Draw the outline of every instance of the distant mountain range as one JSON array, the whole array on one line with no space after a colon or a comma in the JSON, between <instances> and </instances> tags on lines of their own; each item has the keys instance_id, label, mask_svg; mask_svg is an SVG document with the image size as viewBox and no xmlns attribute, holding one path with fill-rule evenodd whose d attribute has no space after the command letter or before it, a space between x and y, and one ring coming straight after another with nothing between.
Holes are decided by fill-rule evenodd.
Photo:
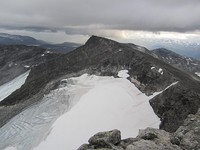
<instances>
[{"instance_id":1,"label":"distant mountain range","mask_svg":"<svg viewBox=\"0 0 200 150\"><path fill-rule=\"evenodd\" d=\"M53 44L40 40L38 40L34 38L29 36L15 35L8 34L4 33L0 33L0 45L20 45L35 46L39 46L43 48L46 48L50 50L59 52L64 53L68 52L80 46L80 44L74 43L66 42L59 44Z\"/></svg>"},{"instance_id":2,"label":"distant mountain range","mask_svg":"<svg viewBox=\"0 0 200 150\"><path fill-rule=\"evenodd\" d=\"M154 49L163 48L171 50L179 54L184 56L191 57L198 59L200 59L200 42L189 41L185 40L165 39L156 39L154 38L148 39L141 38L139 39L134 40L134 43L137 43L138 45L142 45L148 48L149 49Z\"/></svg>"},{"instance_id":3,"label":"distant mountain range","mask_svg":"<svg viewBox=\"0 0 200 150\"><path fill-rule=\"evenodd\" d=\"M200 60L192 58L193 57L185 57L178 54L174 52L164 48L158 48L160 49L156 49L150 52L153 52L154 56L155 56L161 60L178 68L184 70L186 70L197 75L198 76L199 76L200 70Z\"/></svg>"}]
</instances>

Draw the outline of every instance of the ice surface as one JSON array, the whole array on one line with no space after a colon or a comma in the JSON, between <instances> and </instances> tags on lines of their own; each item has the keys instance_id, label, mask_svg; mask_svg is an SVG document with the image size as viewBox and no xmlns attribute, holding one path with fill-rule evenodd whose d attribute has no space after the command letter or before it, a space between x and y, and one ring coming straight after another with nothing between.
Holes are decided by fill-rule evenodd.
<instances>
[{"instance_id":1,"label":"ice surface","mask_svg":"<svg viewBox=\"0 0 200 150\"><path fill-rule=\"evenodd\" d=\"M13 92L18 89L24 84L26 79L28 76L30 71L27 72L17 77L9 82L4 84L0 86L0 101L1 101L8 96Z\"/></svg>"},{"instance_id":2,"label":"ice surface","mask_svg":"<svg viewBox=\"0 0 200 150\"><path fill-rule=\"evenodd\" d=\"M46 94L41 102L25 110L11 120L4 126L0 130L0 149L4 149L8 147L15 148L18 150L28 150L32 149L37 150L67 150L65 149L73 150L78 148L81 144L86 143L89 138L97 132L115 129L121 130L122 134L122 138L134 137L138 134L138 130L150 127L158 128L160 122L158 117L154 113L149 103L149 99L153 97L148 97L137 89L124 75L128 71L122 71L123 73L122 77L126 78L103 77L85 74L79 77L62 80L58 89L51 91L47 96Z\"/></svg>"}]
</instances>

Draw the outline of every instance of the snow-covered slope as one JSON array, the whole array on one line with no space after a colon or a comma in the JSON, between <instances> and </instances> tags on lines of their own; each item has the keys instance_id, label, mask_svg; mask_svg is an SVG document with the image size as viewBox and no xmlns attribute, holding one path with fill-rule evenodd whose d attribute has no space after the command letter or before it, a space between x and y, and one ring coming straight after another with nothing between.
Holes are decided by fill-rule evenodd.
<instances>
[{"instance_id":1,"label":"snow-covered slope","mask_svg":"<svg viewBox=\"0 0 200 150\"><path fill-rule=\"evenodd\" d=\"M63 150L67 149L72 150L78 148L81 144L86 142L87 139L97 132L106 130L117 129L121 130L122 134L122 138L134 136L138 135L138 129L143 129L147 127L153 127L158 128L160 122L158 117L154 113L149 103L149 97L142 93L127 79L128 75L126 75L127 71L122 71L118 74L121 78L108 77L103 77L85 74L79 77L62 80L59 88L52 91L47 95L46 94L41 102L27 109L8 122L0 131L0 149L9 148L7 149L27 150L31 149L38 150L54 150L56 149Z\"/></svg>"},{"instance_id":2,"label":"snow-covered slope","mask_svg":"<svg viewBox=\"0 0 200 150\"><path fill-rule=\"evenodd\" d=\"M4 84L0 86L0 101L1 101L8 96L13 92L18 89L24 84L26 79L29 74L29 71L17 77L9 82Z\"/></svg>"}]
</instances>

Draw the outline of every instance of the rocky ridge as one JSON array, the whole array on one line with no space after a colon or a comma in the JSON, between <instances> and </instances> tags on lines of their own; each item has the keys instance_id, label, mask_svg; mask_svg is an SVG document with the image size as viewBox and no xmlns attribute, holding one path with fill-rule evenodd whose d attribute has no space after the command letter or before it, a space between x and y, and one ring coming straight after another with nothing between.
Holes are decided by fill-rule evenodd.
<instances>
[{"instance_id":1,"label":"rocky ridge","mask_svg":"<svg viewBox=\"0 0 200 150\"><path fill-rule=\"evenodd\" d=\"M5 46L1 45L0 48L0 85L1 85L11 80L20 75L28 70L32 69L32 68L37 66L47 61L48 60L53 58L52 55L58 55L52 53L46 49L45 49L38 47L33 46L17 45L9 45Z\"/></svg>"},{"instance_id":2,"label":"rocky ridge","mask_svg":"<svg viewBox=\"0 0 200 150\"><path fill-rule=\"evenodd\" d=\"M158 48L160 49L156 49L151 51L154 56L169 64L170 64L180 69L189 71L190 72L194 74L198 74L196 73L200 72L200 60L195 59L191 57L185 57L178 54L169 50L162 48Z\"/></svg>"}]
</instances>

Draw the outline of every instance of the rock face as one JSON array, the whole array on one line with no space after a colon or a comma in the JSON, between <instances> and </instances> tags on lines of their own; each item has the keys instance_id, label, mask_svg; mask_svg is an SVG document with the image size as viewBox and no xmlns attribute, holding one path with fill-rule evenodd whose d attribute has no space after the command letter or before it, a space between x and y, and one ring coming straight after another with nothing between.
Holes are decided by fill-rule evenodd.
<instances>
[{"instance_id":1,"label":"rock face","mask_svg":"<svg viewBox=\"0 0 200 150\"><path fill-rule=\"evenodd\" d=\"M181 147L182 147L189 150L190 149L199 150L200 148L200 108L197 113L194 115L189 115L187 119L185 120L183 125L179 127L177 131L174 134L175 139L178 139Z\"/></svg>"},{"instance_id":2,"label":"rock face","mask_svg":"<svg viewBox=\"0 0 200 150\"><path fill-rule=\"evenodd\" d=\"M184 121L184 125L179 127L177 131L173 134L165 131L151 128L148 128L144 130L139 130L139 135L135 138L130 138L122 140L120 140L120 131L115 130L106 132L98 133L91 138L92 142L89 139L89 144L85 144L81 146L78 150L91 150L95 149L108 150L199 150L200 148L200 108L196 115L189 115L187 119ZM115 138L112 133L117 133ZM116 141L117 142L112 142L112 141ZM117 138L118 140L115 139ZM108 139L110 140L105 140ZM105 142L100 142L103 141Z\"/></svg>"},{"instance_id":3,"label":"rock face","mask_svg":"<svg viewBox=\"0 0 200 150\"><path fill-rule=\"evenodd\" d=\"M178 84L168 89L162 93L150 100L150 104L154 110L154 111L161 119L161 121L160 128L170 132L175 132L179 126L183 124L184 120L188 115L189 114L195 114L198 110L200 107L199 99L200 95L197 93L189 89L182 84Z\"/></svg>"},{"instance_id":4,"label":"rock face","mask_svg":"<svg viewBox=\"0 0 200 150\"><path fill-rule=\"evenodd\" d=\"M167 131L174 132L184 121L188 114L195 114L197 111L200 104L199 97L200 81L189 74L178 69L152 56L147 49L143 50L139 50L132 45L128 44L123 44L107 39L95 36L92 36L86 43L86 44L66 54L55 55L51 55L43 62L32 68L25 84L18 90L13 93L7 98L0 102L0 126L2 126L14 116L30 105L31 105L41 100L44 94L49 92L56 87L58 82L62 79L67 77L78 76L84 73L100 75L111 75L116 77L119 70L125 69L129 71L130 76L128 79L133 83L143 92L147 95L151 95L155 92L163 91L167 87L173 83L178 81L176 90L171 87L166 90L159 96L152 100L151 104L156 114L161 118L162 122L161 128ZM167 99L163 97L167 95Z\"/></svg>"},{"instance_id":5,"label":"rock face","mask_svg":"<svg viewBox=\"0 0 200 150\"><path fill-rule=\"evenodd\" d=\"M46 51L46 49L39 48L39 47L16 45L11 45L13 46L0 46L0 85L1 85L11 80L20 75L26 71L29 70L36 65L38 65L46 61L47 57L47 55L45 55Z\"/></svg>"}]
</instances>

